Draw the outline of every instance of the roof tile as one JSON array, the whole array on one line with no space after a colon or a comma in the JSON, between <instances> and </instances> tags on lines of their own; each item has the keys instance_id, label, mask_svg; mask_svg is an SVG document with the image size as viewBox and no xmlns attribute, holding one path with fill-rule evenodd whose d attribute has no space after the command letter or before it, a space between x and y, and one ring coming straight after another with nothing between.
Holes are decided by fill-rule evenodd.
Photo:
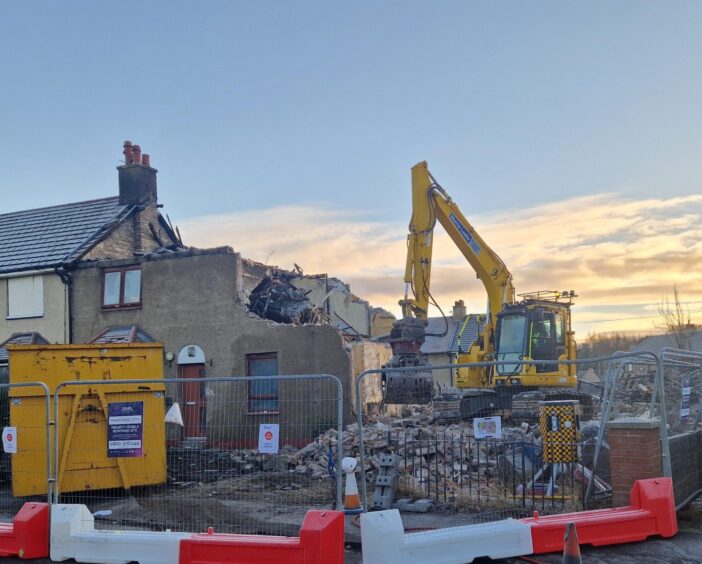
<instances>
[{"instance_id":1,"label":"roof tile","mask_svg":"<svg viewBox=\"0 0 702 564\"><path fill-rule=\"evenodd\" d=\"M0 215L0 273L20 271L54 267L77 258L97 242L99 237L107 227L128 213L130 207L119 204L119 197L110 197L101 199L9 213Z\"/></svg>"}]
</instances>

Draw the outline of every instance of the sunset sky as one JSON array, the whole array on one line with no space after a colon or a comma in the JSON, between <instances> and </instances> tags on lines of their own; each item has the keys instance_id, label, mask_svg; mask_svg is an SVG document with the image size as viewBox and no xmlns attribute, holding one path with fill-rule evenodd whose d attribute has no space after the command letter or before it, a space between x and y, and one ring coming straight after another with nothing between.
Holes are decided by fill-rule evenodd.
<instances>
[{"instance_id":1,"label":"sunset sky","mask_svg":"<svg viewBox=\"0 0 702 564\"><path fill-rule=\"evenodd\" d=\"M0 21L3 78L0 82L0 165L4 212L115 195L122 142L127 138L141 145L159 172L159 199L189 245L229 245L249 258L290 269L295 262L308 273L327 273L349 282L356 294L395 313L403 291L404 245L410 213L410 167L422 159L511 270L518 293L541 289L577 290L575 326L578 335L611 330L653 331L659 323L657 305L677 285L693 319L702 322L702 245L702 4L698 2L488 2L388 0L333 3L324 1L260 2L160 0L139 4L49 0L1 4ZM460 298L476 313L485 310L484 289L445 235L437 236L432 291L446 311Z\"/></svg>"}]
</instances>

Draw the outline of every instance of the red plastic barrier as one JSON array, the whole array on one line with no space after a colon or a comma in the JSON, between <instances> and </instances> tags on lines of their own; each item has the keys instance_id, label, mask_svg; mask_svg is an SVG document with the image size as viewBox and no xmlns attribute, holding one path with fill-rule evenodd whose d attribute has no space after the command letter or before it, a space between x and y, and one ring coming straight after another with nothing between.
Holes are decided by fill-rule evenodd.
<instances>
[{"instance_id":1,"label":"red plastic barrier","mask_svg":"<svg viewBox=\"0 0 702 564\"><path fill-rule=\"evenodd\" d=\"M630 494L630 506L618 508L588 511L559 515L521 519L531 527L534 554L561 552L564 548L564 533L568 523L575 523L580 544L585 545L601 546L641 541L653 535L668 537L674 536L678 530L672 481L669 477L635 481Z\"/></svg>"},{"instance_id":2,"label":"red plastic barrier","mask_svg":"<svg viewBox=\"0 0 702 564\"><path fill-rule=\"evenodd\" d=\"M299 537L218 534L212 533L196 534L191 537L180 541L180 564L203 564L218 563L257 564L261 563L284 562L288 564L344 564L344 520L343 513L338 511L309 511L306 515L301 528Z\"/></svg>"},{"instance_id":3,"label":"red plastic barrier","mask_svg":"<svg viewBox=\"0 0 702 564\"><path fill-rule=\"evenodd\" d=\"M49 556L49 507L47 503L30 502L24 504L13 520L12 524L6 523L0 523L0 556L17 556L22 559L44 558Z\"/></svg>"}]
</instances>

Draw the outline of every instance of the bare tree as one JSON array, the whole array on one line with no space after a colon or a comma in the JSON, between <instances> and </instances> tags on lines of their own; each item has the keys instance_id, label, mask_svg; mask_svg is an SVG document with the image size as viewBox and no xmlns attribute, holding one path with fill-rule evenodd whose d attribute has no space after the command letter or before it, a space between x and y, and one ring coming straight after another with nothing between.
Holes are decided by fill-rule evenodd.
<instances>
[{"instance_id":1,"label":"bare tree","mask_svg":"<svg viewBox=\"0 0 702 564\"><path fill-rule=\"evenodd\" d=\"M689 309L681 302L677 285L673 285L673 302L671 303L670 299L667 295L658 306L659 313L662 318L662 322L659 328L664 330L667 334L671 335L677 348L687 350L691 350L691 334L695 327L691 322L690 313Z\"/></svg>"}]
</instances>

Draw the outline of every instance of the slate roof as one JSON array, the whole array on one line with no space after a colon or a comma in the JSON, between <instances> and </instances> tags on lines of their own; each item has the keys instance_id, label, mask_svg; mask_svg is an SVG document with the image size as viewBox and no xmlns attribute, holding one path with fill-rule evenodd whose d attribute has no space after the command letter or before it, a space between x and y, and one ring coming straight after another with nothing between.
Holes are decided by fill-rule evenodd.
<instances>
[{"instance_id":1,"label":"slate roof","mask_svg":"<svg viewBox=\"0 0 702 564\"><path fill-rule=\"evenodd\" d=\"M79 258L100 240L112 227L128 216L133 207L120 205L118 196L100 199L9 213L0 215L0 273L13 272L55 267Z\"/></svg>"},{"instance_id":2,"label":"slate roof","mask_svg":"<svg viewBox=\"0 0 702 564\"><path fill-rule=\"evenodd\" d=\"M459 324L451 317L435 317L427 319L428 323L425 330L427 335L421 349L421 353L426 354L438 354L450 352L457 328Z\"/></svg>"},{"instance_id":3,"label":"slate roof","mask_svg":"<svg viewBox=\"0 0 702 564\"><path fill-rule=\"evenodd\" d=\"M50 344L39 332L29 332L27 333L16 333L2 343L0 343L0 364L6 364L9 358L6 346L10 344L15 345L46 344Z\"/></svg>"},{"instance_id":4,"label":"slate roof","mask_svg":"<svg viewBox=\"0 0 702 564\"><path fill-rule=\"evenodd\" d=\"M111 343L123 343L146 342L155 342L154 339L137 325L131 325L129 326L113 326L105 329L89 341L90 344Z\"/></svg>"},{"instance_id":5,"label":"slate roof","mask_svg":"<svg viewBox=\"0 0 702 564\"><path fill-rule=\"evenodd\" d=\"M457 329L455 338L450 349L452 353L458 353L459 349L463 352L468 352L471 345L477 338L479 333L483 331L484 327L484 315L480 316L473 314L469 314L459 325Z\"/></svg>"},{"instance_id":6,"label":"slate roof","mask_svg":"<svg viewBox=\"0 0 702 564\"><path fill-rule=\"evenodd\" d=\"M476 340L479 331L484 329L484 315L470 314L460 321L456 321L451 317L444 318L440 317L429 318L425 333L438 335L436 336L427 335L420 352L427 354L458 353L459 349L464 352L468 351L471 344Z\"/></svg>"}]
</instances>

